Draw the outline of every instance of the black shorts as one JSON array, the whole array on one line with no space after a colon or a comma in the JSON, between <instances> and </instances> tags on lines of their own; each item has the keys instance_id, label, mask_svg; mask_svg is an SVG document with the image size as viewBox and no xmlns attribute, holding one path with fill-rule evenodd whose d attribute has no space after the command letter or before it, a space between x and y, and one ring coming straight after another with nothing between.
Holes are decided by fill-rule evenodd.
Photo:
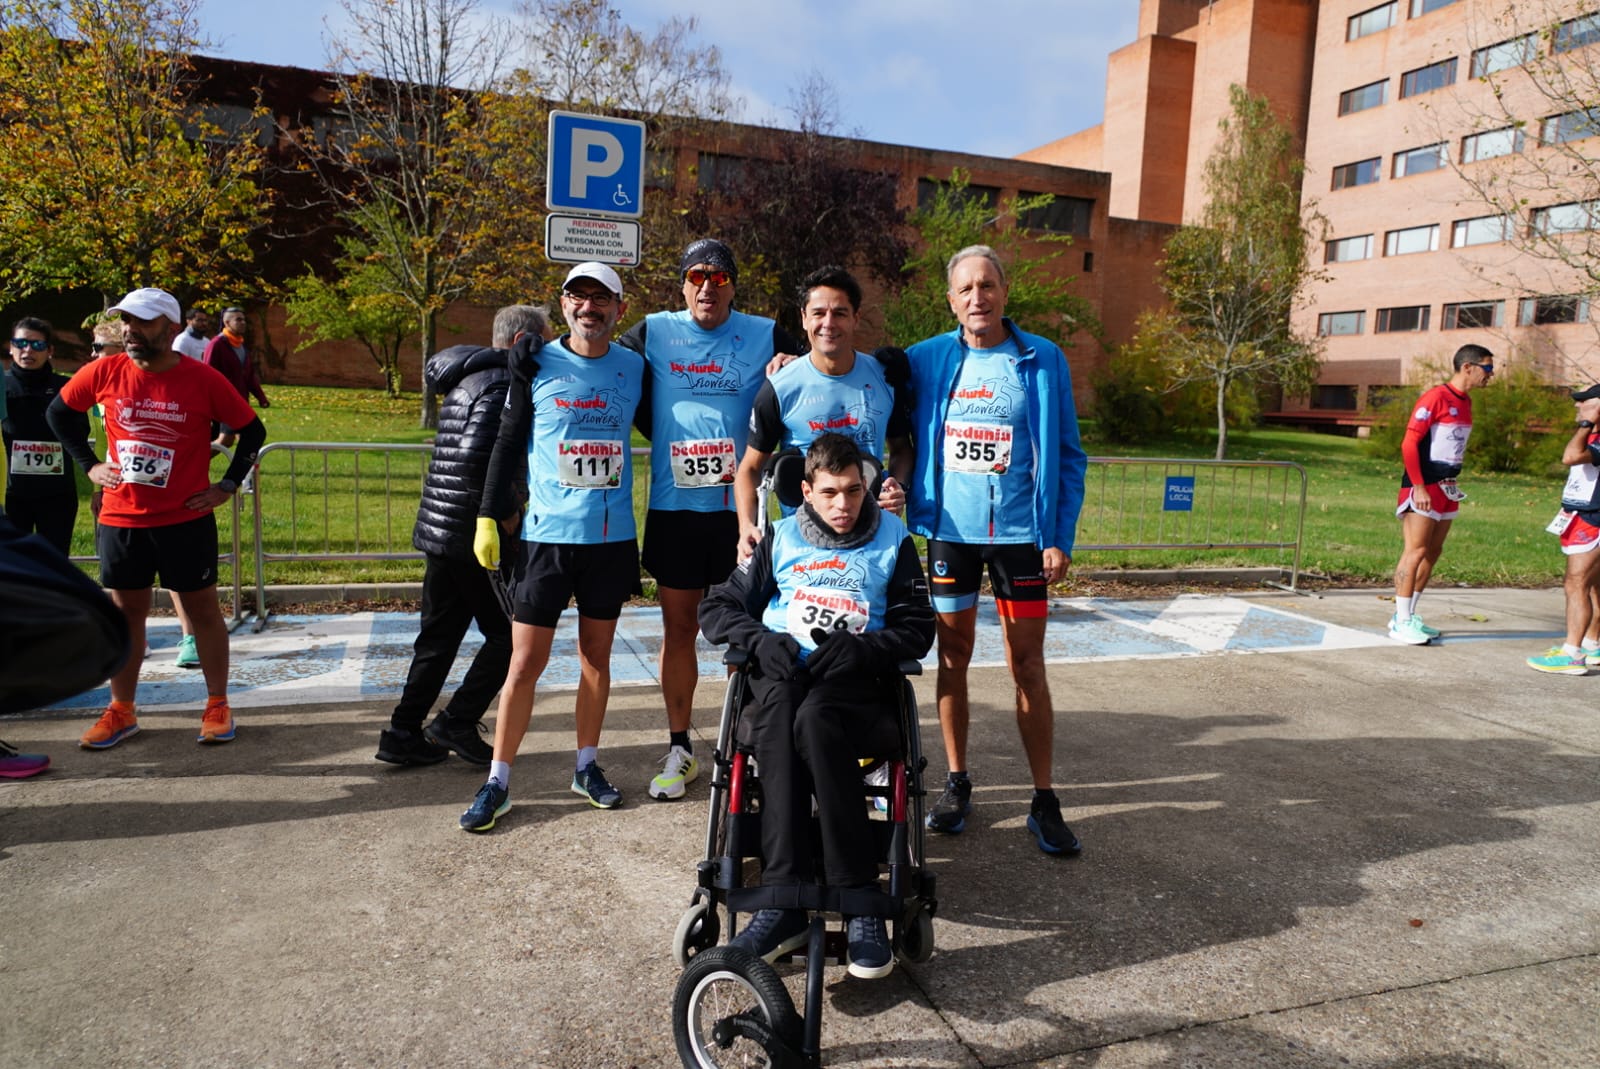
<instances>
[{"instance_id":1,"label":"black shorts","mask_svg":"<svg viewBox=\"0 0 1600 1069\"><path fill-rule=\"evenodd\" d=\"M518 623L554 628L569 603L575 596L579 615L598 620L616 620L628 598L641 594L637 542L629 541L593 545L525 543L525 571L513 595L513 620Z\"/></svg>"},{"instance_id":2,"label":"black shorts","mask_svg":"<svg viewBox=\"0 0 1600 1069\"><path fill-rule=\"evenodd\" d=\"M731 511L701 512L682 510L650 510L647 514L642 554L643 566L661 587L685 590L705 590L726 580L735 566L739 527L737 514Z\"/></svg>"},{"instance_id":3,"label":"black shorts","mask_svg":"<svg viewBox=\"0 0 1600 1069\"><path fill-rule=\"evenodd\" d=\"M1012 619L1045 617L1048 613L1048 584L1043 576L1042 551L1032 544L975 545L930 540L927 546L931 601L936 612L955 613L976 605L981 585L984 565L987 564L999 615Z\"/></svg>"},{"instance_id":4,"label":"black shorts","mask_svg":"<svg viewBox=\"0 0 1600 1069\"><path fill-rule=\"evenodd\" d=\"M217 578L218 538L215 514L207 513L195 519L167 526L144 528L121 527L99 524L96 530L96 543L100 564L102 587L114 590L138 590L152 588L158 574L162 586L171 591L181 593L197 591L216 585Z\"/></svg>"}]
</instances>

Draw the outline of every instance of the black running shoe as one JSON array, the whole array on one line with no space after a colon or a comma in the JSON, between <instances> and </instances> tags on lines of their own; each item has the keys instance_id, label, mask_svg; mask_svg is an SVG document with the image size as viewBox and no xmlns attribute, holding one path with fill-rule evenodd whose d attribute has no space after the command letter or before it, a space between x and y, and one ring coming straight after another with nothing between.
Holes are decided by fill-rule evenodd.
<instances>
[{"instance_id":1,"label":"black running shoe","mask_svg":"<svg viewBox=\"0 0 1600 1069\"><path fill-rule=\"evenodd\" d=\"M424 735L435 744L456 754L464 760L478 766L487 767L493 759L493 747L480 736L488 730L481 720L469 725L459 724L440 711L424 730Z\"/></svg>"},{"instance_id":2,"label":"black running shoe","mask_svg":"<svg viewBox=\"0 0 1600 1069\"><path fill-rule=\"evenodd\" d=\"M1052 793L1032 804L1027 824L1028 830L1036 837L1039 847L1043 852L1054 855L1077 855L1082 849L1080 841L1063 820L1058 799Z\"/></svg>"},{"instance_id":3,"label":"black running shoe","mask_svg":"<svg viewBox=\"0 0 1600 1069\"><path fill-rule=\"evenodd\" d=\"M436 745L421 732L393 729L381 731L376 759L401 766L419 766L435 764L447 759L448 751Z\"/></svg>"},{"instance_id":4,"label":"black running shoe","mask_svg":"<svg viewBox=\"0 0 1600 1069\"><path fill-rule=\"evenodd\" d=\"M593 807L604 809L613 809L622 803L622 793L607 780L601 767L594 760L575 773L571 786L573 792L587 799Z\"/></svg>"},{"instance_id":5,"label":"black running shoe","mask_svg":"<svg viewBox=\"0 0 1600 1069\"><path fill-rule=\"evenodd\" d=\"M754 913L746 926L728 944L738 947L770 963L781 955L805 944L809 937L809 921L805 911L797 909L763 909Z\"/></svg>"},{"instance_id":6,"label":"black running shoe","mask_svg":"<svg viewBox=\"0 0 1600 1069\"><path fill-rule=\"evenodd\" d=\"M948 779L945 789L929 811L925 819L926 828L946 834L957 834L963 831L966 817L972 812L971 798L972 786L969 779Z\"/></svg>"}]
</instances>

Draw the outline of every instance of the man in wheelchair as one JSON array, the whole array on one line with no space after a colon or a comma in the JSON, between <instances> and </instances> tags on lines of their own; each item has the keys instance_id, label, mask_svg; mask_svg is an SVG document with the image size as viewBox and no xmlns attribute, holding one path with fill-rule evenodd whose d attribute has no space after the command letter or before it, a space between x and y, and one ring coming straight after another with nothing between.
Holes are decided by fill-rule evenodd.
<instances>
[{"instance_id":1,"label":"man in wheelchair","mask_svg":"<svg viewBox=\"0 0 1600 1069\"><path fill-rule=\"evenodd\" d=\"M773 889L816 882L818 870L811 825L811 797L816 800L820 828L822 881L831 888L875 890L879 867L868 824L859 759L896 735L894 689L900 685L896 664L924 657L934 641L934 617L919 556L905 525L872 500L858 443L838 433L818 436L805 454L801 509L768 527L753 554L703 601L698 618L708 642L729 644L749 652L751 742L762 785L762 884ZM770 962L807 941L808 918L803 908L761 908L731 942ZM893 956L883 917L846 915L849 973L872 980L892 971Z\"/></svg>"}]
</instances>

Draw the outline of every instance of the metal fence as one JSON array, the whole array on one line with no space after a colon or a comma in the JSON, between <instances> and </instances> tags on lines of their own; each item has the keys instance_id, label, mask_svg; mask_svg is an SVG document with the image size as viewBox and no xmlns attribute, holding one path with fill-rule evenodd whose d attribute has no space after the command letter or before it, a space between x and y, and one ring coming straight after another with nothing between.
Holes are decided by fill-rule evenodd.
<instances>
[{"instance_id":1,"label":"metal fence","mask_svg":"<svg viewBox=\"0 0 1600 1069\"><path fill-rule=\"evenodd\" d=\"M1089 461L1084 504L1079 523L1075 552L1163 549L1273 549L1292 552L1290 591L1298 586L1307 499L1307 476L1303 467L1293 462L1091 457Z\"/></svg>"}]
</instances>

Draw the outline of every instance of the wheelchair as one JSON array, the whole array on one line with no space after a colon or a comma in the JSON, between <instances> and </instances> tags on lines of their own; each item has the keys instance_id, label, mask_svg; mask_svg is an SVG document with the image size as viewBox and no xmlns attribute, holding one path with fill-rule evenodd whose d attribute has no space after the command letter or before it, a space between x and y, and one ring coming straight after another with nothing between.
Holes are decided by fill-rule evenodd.
<instances>
[{"instance_id":1,"label":"wheelchair","mask_svg":"<svg viewBox=\"0 0 1600 1069\"><path fill-rule=\"evenodd\" d=\"M924 856L924 761L911 677L922 672L918 661L901 662L884 688L895 712L873 754L863 754L863 802L883 873L875 891L847 890L818 883L773 889L760 885L761 797L759 769L748 744L749 661L746 651L730 648L722 660L732 670L723 705L713 763L704 856L696 865L697 886L674 934L673 957L683 969L673 999L675 1045L684 1065L696 1069L738 1065L765 1065L781 1069L819 1066L824 964L845 964L846 938L840 914L885 916L895 956L900 962L921 963L932 955L936 883ZM740 916L774 905L811 911L807 943L778 961L805 960L804 1013L799 1015L782 980L772 966L743 949L721 944L722 934L735 934ZM803 458L797 453L777 455L762 481L761 516L770 495L797 506Z\"/></svg>"}]
</instances>

